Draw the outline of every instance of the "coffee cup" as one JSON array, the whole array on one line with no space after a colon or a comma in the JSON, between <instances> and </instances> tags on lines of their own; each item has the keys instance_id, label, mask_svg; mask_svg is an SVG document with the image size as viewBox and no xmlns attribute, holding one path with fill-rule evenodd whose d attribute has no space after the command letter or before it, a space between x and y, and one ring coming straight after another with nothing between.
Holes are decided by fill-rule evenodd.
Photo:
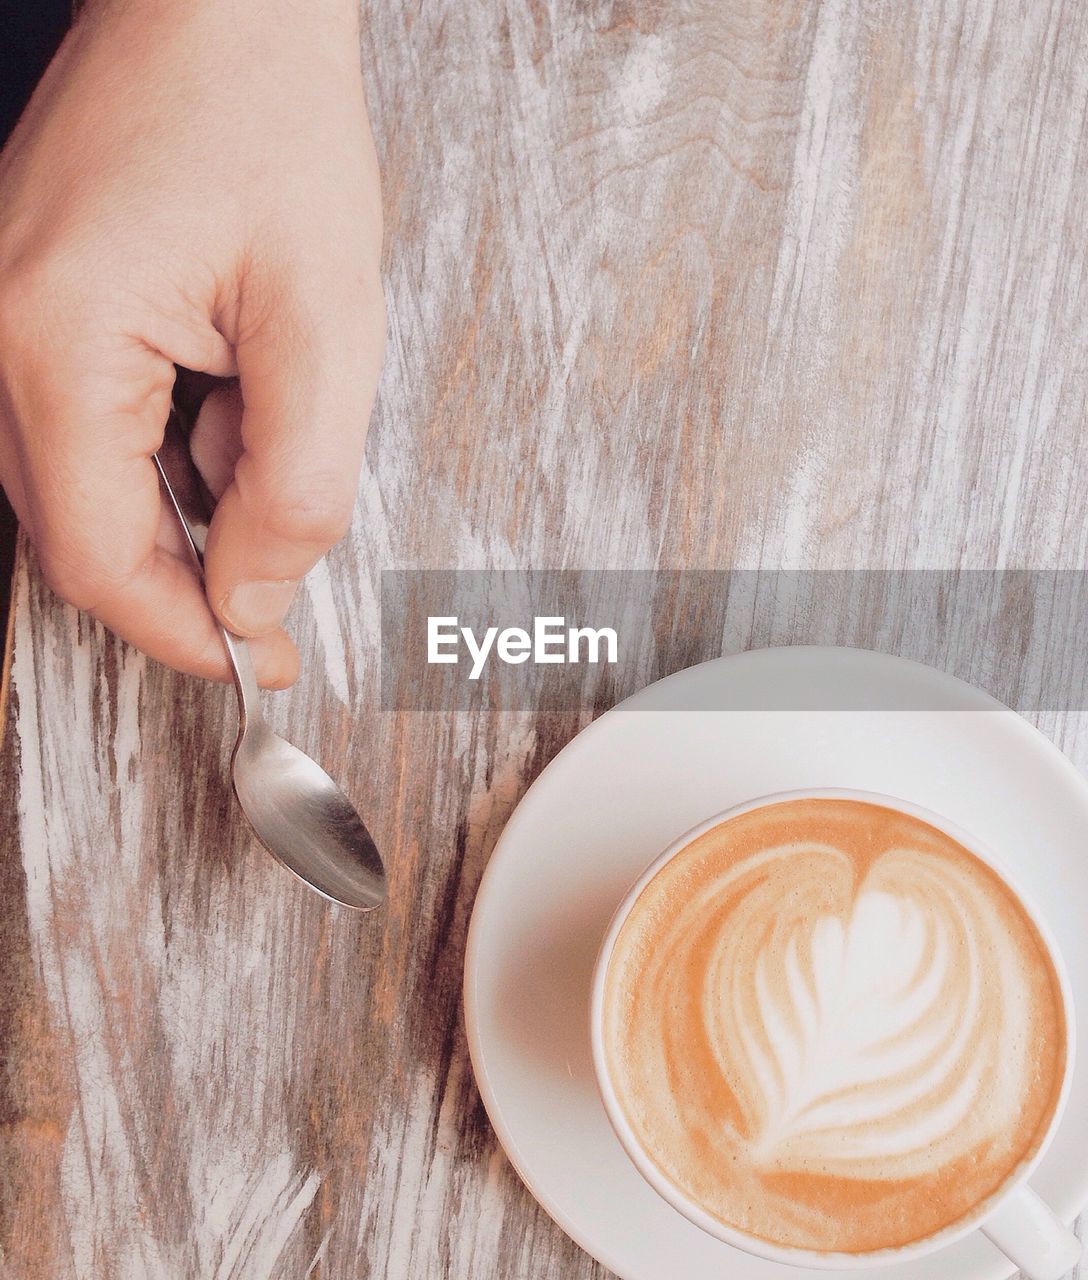
<instances>
[{"instance_id":1,"label":"coffee cup","mask_svg":"<svg viewBox=\"0 0 1088 1280\"><path fill-rule=\"evenodd\" d=\"M979 842L946 820L907 801L857 790L818 789L763 796L718 814L681 836L650 865L617 908L597 958L591 997L591 1049L599 1091L613 1129L639 1173L668 1203L709 1235L760 1258L805 1268L849 1270L902 1264L935 1252L979 1229L1031 1280L1061 1280L1080 1257L1080 1242L1028 1185L1061 1121L1072 1078L1075 1029L1070 987L1057 947L1038 910Z\"/></svg>"}]
</instances>

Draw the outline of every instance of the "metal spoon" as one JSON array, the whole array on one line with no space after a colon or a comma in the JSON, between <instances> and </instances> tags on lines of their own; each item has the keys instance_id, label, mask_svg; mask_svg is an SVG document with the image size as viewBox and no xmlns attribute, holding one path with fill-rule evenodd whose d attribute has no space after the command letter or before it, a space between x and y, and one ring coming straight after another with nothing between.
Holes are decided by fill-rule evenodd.
<instances>
[{"instance_id":1,"label":"metal spoon","mask_svg":"<svg viewBox=\"0 0 1088 1280\"><path fill-rule=\"evenodd\" d=\"M239 730L231 762L234 791L244 813L261 842L288 870L327 898L355 909L370 910L381 904L386 894L386 879L380 855L363 821L341 790L316 762L272 731L262 717L256 680L245 640L220 627L233 673L239 706ZM193 462L176 410L172 410L162 445L154 458L164 490L183 528L192 556L203 582L203 554L212 504Z\"/></svg>"}]
</instances>

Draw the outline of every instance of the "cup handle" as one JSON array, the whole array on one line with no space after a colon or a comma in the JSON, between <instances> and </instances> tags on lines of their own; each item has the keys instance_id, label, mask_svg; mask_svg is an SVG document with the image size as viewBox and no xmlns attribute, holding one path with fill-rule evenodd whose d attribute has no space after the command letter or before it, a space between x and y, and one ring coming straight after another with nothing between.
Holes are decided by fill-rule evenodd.
<instances>
[{"instance_id":1,"label":"cup handle","mask_svg":"<svg viewBox=\"0 0 1088 1280\"><path fill-rule=\"evenodd\" d=\"M1080 1241L1031 1188L1025 1185L1013 1192L981 1225L982 1232L1014 1263L1021 1269L1026 1280L1063 1280L1076 1265L1081 1256L1082 1248Z\"/></svg>"}]
</instances>

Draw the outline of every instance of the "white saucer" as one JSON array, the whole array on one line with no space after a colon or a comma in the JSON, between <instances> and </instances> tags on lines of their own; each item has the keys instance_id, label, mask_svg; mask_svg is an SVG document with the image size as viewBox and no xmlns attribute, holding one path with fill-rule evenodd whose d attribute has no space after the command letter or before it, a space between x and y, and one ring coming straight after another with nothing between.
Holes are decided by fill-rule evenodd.
<instances>
[{"instance_id":1,"label":"white saucer","mask_svg":"<svg viewBox=\"0 0 1088 1280\"><path fill-rule=\"evenodd\" d=\"M558 755L527 792L493 852L474 907L466 958L465 1007L471 1057L487 1112L514 1167L549 1214L585 1250L626 1280L795 1280L800 1270L757 1259L706 1236L659 1198L639 1177L613 1134L595 1090L588 1040L588 995L595 954L613 911L634 879L673 838L706 817L754 796L792 789L833 786L888 793L936 811L969 831L997 853L1047 916L1068 967L1083 1028L1088 1020L1088 782L1054 746L1015 713L949 676L902 659L847 649L786 648L751 652L694 667L644 690L594 722ZM1031 1183L1068 1222L1088 1199L1088 1053L1080 1053L1064 1125ZM809 1273L863 1280L1006 1280L1016 1269L976 1232L970 1237L918 1262L871 1270ZM881 704L894 686L894 706L926 710L675 710L676 706L769 705L777 690L849 687L858 706Z\"/></svg>"}]
</instances>

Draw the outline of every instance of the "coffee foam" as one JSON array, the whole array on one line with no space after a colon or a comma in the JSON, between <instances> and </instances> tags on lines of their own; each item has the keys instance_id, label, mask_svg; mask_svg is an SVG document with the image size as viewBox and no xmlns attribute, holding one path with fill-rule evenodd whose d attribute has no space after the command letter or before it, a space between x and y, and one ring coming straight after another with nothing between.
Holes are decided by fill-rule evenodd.
<instances>
[{"instance_id":1,"label":"coffee foam","mask_svg":"<svg viewBox=\"0 0 1088 1280\"><path fill-rule=\"evenodd\" d=\"M953 1224L992 1194L1039 1146L1058 1101L1064 1068L1066 1031L1059 982L1038 931L1012 892L994 872L957 842L917 818L866 801L822 798L780 802L740 815L698 837L667 864L644 889L620 931L608 968L604 1009L605 1055L615 1091L639 1142L669 1180L721 1222L779 1245L825 1251L864 1252L906 1244Z\"/></svg>"}]
</instances>

